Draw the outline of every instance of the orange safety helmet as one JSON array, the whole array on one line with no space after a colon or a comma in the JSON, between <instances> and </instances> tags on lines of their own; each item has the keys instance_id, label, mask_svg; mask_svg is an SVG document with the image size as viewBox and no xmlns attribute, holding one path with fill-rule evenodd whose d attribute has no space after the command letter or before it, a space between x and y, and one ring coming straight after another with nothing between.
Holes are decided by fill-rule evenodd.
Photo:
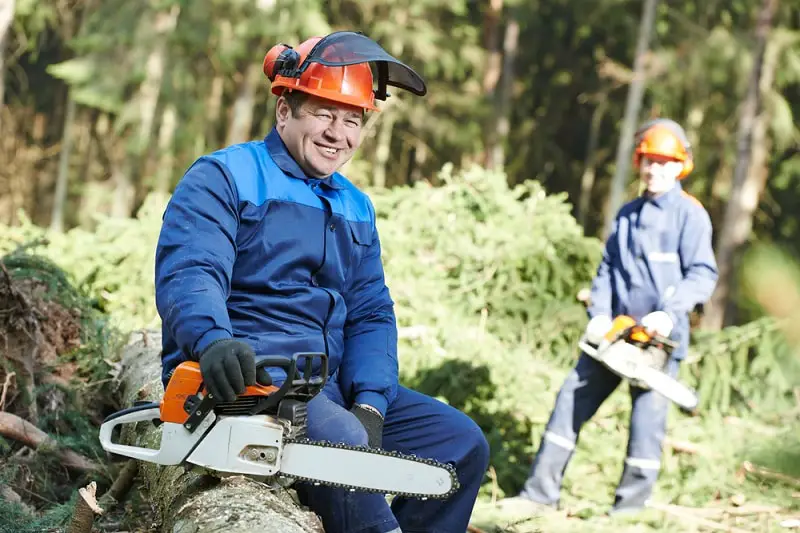
<instances>
[{"instance_id":1,"label":"orange safety helmet","mask_svg":"<svg viewBox=\"0 0 800 533\"><path fill-rule=\"evenodd\" d=\"M267 53L263 63L263 71L271 83L271 92L279 96L286 90L297 90L329 100L373 111L380 111L375 104L376 99L385 100L389 95L386 91L387 84L399 87L421 96L427 93L425 83L418 74L382 49L377 43L358 32L335 32L325 37L312 37L294 48L285 44L274 45ZM373 75L369 62L377 64L378 90L373 90Z\"/></svg>"},{"instance_id":2,"label":"orange safety helmet","mask_svg":"<svg viewBox=\"0 0 800 533\"><path fill-rule=\"evenodd\" d=\"M687 135L680 125L669 119L660 118L646 122L638 130L635 135L635 149L633 159L634 166L638 169L642 156L652 155L666 157L679 161L683 164L683 168L677 179L682 179L691 173L694 167L692 150Z\"/></svg>"}]
</instances>

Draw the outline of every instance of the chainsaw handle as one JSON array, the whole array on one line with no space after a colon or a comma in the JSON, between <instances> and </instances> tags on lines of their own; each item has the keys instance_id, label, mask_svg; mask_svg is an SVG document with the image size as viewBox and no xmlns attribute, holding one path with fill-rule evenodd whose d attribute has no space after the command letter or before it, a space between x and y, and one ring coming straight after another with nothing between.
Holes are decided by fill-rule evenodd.
<instances>
[{"instance_id":1,"label":"chainsaw handle","mask_svg":"<svg viewBox=\"0 0 800 533\"><path fill-rule=\"evenodd\" d=\"M191 434L178 424L162 424L162 436L160 448L154 449L120 444L112 442L112 435L115 428L124 424L160 420L160 406L155 403L147 403L119 411L107 417L101 425L99 433L99 438L102 448L111 453L163 465L178 465L187 457L194 447L195 443L205 434L205 429ZM213 416L207 419L206 428L215 420ZM171 446L164 446L170 440ZM172 438L168 438L165 433L169 433Z\"/></svg>"},{"instance_id":2,"label":"chainsaw handle","mask_svg":"<svg viewBox=\"0 0 800 533\"><path fill-rule=\"evenodd\" d=\"M256 364L256 369L271 367L283 368L287 375L285 381L280 385L279 389L254 405L250 410L251 415L258 414L276 406L286 395L299 394L303 396L313 397L323 388L327 380L328 370L328 359L327 354L314 352L297 352L291 358L277 355L261 356ZM315 380L312 375L314 358L321 358L320 378ZM306 357L304 373L298 380L298 360L302 357Z\"/></svg>"}]
</instances>

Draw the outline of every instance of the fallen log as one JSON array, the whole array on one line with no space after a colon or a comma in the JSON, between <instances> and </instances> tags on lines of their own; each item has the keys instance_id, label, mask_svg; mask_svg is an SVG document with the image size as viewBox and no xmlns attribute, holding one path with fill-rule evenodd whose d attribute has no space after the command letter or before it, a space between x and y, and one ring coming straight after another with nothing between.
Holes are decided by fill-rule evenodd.
<instances>
[{"instance_id":1,"label":"fallen log","mask_svg":"<svg viewBox=\"0 0 800 533\"><path fill-rule=\"evenodd\" d=\"M11 413L5 412L0 412L0 435L13 439L33 449L52 448L65 466L71 469L85 472L98 470L99 466L89 459L69 449L60 448L57 442L45 432L29 422Z\"/></svg>"},{"instance_id":2,"label":"fallen log","mask_svg":"<svg viewBox=\"0 0 800 533\"><path fill-rule=\"evenodd\" d=\"M145 495L157 513L161 531L165 533L215 533L223 530L229 533L242 533L254 531L269 531L273 533L324 533L321 523L315 514L299 505L287 489L273 488L252 479L241 476L219 478L202 469L179 466L161 466L147 462L138 462L139 474L144 486ZM138 401L159 401L163 393L160 377L161 367L160 363L161 333L153 329L133 333L127 346L123 350L117 380L120 406L127 407ZM121 440L125 444L153 448L157 447L160 439L160 430L150 423L138 423L123 427Z\"/></svg>"}]
</instances>

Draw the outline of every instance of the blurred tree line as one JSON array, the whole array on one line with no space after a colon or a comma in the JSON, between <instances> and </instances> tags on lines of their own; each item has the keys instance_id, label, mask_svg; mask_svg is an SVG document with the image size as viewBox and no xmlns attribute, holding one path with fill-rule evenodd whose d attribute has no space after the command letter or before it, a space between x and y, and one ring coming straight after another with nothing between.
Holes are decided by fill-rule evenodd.
<instances>
[{"instance_id":1,"label":"blurred tree line","mask_svg":"<svg viewBox=\"0 0 800 533\"><path fill-rule=\"evenodd\" d=\"M775 242L800 252L800 64L800 4L786 0L691 0L676 2L649 0L532 0L85 0L0 0L0 223L16 224L21 209L37 224L59 231L78 225L92 230L97 212L123 218L135 215L149 193L168 194L193 158L224 145L262 137L273 124L274 102L260 67L265 52L277 41L296 45L307 37L341 29L362 31L421 72L428 82L429 94L420 100L397 92L366 123L363 148L344 172L360 185L384 189L426 180L434 184L445 162L463 168L476 163L505 173L511 186L534 178L551 193L567 193L575 216L588 235L604 236L609 214L638 190L629 168L630 140L625 133L650 116L668 116L684 124L695 148L695 172L683 183L711 212L723 277L706 325L713 328L750 319L737 294L738 256L753 240Z\"/></svg>"}]
</instances>

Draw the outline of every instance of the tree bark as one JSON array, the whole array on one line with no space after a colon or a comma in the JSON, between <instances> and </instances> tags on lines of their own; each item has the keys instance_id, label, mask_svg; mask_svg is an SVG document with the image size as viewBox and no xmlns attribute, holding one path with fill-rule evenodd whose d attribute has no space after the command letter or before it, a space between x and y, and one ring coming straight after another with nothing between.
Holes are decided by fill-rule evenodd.
<instances>
[{"instance_id":1,"label":"tree bark","mask_svg":"<svg viewBox=\"0 0 800 533\"><path fill-rule=\"evenodd\" d=\"M604 238L608 237L617 212L622 205L624 200L623 195L631 158L633 138L645 88L645 57L648 51L653 27L658 0L646 0L640 21L639 31L633 67L633 77L628 91L623 121L618 142L615 166L615 172L612 178L603 234Z\"/></svg>"},{"instance_id":2,"label":"tree bark","mask_svg":"<svg viewBox=\"0 0 800 533\"><path fill-rule=\"evenodd\" d=\"M230 533L243 533L253 531L269 531L273 533L323 533L323 528L315 514L299 506L286 489L270 489L265 485L243 476L233 476L220 479L199 468L187 469L181 466L165 467L146 462L139 462L139 472L146 491L146 496L157 511L161 524L161 531L165 533L215 533L219 531ZM136 400L158 401L163 393L160 377L161 368L160 364L161 334L154 329L135 333L122 353L118 379L121 406L130 406ZM160 430L148 422L123 427L122 441L130 445L155 447L160 439Z\"/></svg>"},{"instance_id":3,"label":"tree bark","mask_svg":"<svg viewBox=\"0 0 800 533\"><path fill-rule=\"evenodd\" d=\"M718 330L726 324L726 310L730 305L733 280L738 264L739 252L750 236L754 214L764 185L765 173L762 169L767 153L762 150L766 135L766 119L761 110L763 92L768 89L772 82L777 61L771 61L769 65L765 65L765 53L774 15L777 9L778 0L763 0L756 29L756 43L752 70L745 99L742 107L737 135L737 161L734 171L730 197L726 207L722 228L717 247L717 260L719 271L719 279L703 323L707 329ZM755 151L757 157L751 157Z\"/></svg>"},{"instance_id":4,"label":"tree bark","mask_svg":"<svg viewBox=\"0 0 800 533\"><path fill-rule=\"evenodd\" d=\"M93 480L89 485L80 489L71 520L66 533L91 533L95 516L103 514L103 509L98 506L96 495L96 484Z\"/></svg>"}]
</instances>

